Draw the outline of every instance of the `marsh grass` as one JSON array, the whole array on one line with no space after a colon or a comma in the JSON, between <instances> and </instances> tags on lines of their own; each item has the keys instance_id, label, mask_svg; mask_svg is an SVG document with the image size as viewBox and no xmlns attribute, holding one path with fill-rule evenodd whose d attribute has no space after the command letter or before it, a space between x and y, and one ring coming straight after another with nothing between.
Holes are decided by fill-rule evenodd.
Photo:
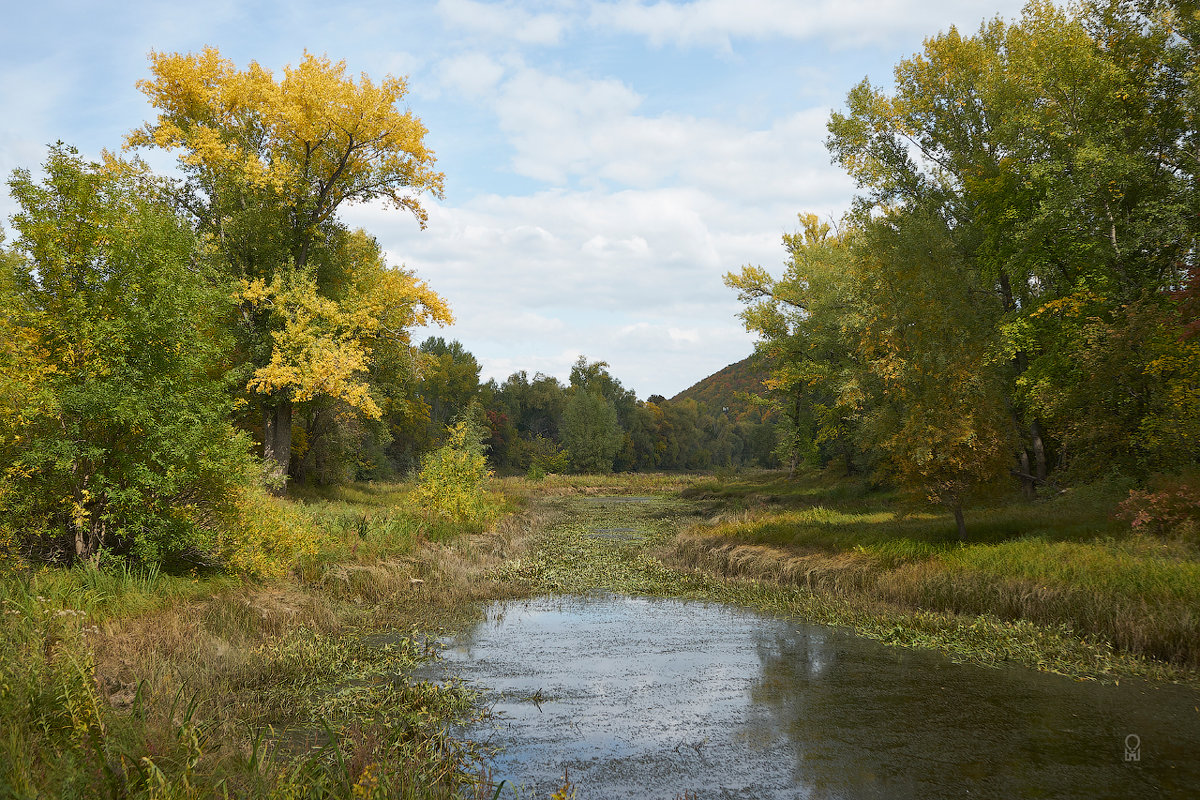
<instances>
[{"instance_id":1,"label":"marsh grass","mask_svg":"<svg viewBox=\"0 0 1200 800\"><path fill-rule=\"evenodd\" d=\"M0 797L492 798L498 793L483 765L485 750L450 733L483 711L467 686L425 684L407 678L412 666L431 655L430 639L478 617L478 601L543 593L607 591L728 602L853 630L889 644L938 648L958 659L983 664L1016 663L1078 677L1143 677L1196 681L1197 554L1186 545L1131 536L1105 514L1106 495L1069 494L1046 503L999 505L972 518L972 543L958 546L952 522L937 515L898 508L890 496L827 476L736 475L719 482L691 475L550 476L539 482L505 478L494 523L455 525L429 517L409 502L410 487L391 483L302 491L287 511L321 547L298 557L284 576L263 580L205 572L177 574L127 567L10 571L0 575L0 628L6 647L0 657Z\"/></svg>"},{"instance_id":2,"label":"marsh grass","mask_svg":"<svg viewBox=\"0 0 1200 800\"><path fill-rule=\"evenodd\" d=\"M987 611L959 611L924 608L896 599L887 599L874 590L885 562L902 567L928 564L951 547L922 541L877 542L874 550L818 551L805 555L776 548L709 539L712 528L745 521L747 511L721 515L717 521L699 514L696 503L665 494L631 498L616 493L611 497L581 492L545 499L558 513L516 558L510 559L499 568L506 583L520 585L528 594L613 592L737 604L771 614L853 629L856 633L891 645L938 649L958 661L986 665L1017 664L1083 679L1117 680L1127 676L1198 683L1195 669L1117 649L1105 638L1088 635L1069 623L1003 617ZM638 536L611 539L596 533L614 527L637 529ZM821 514L813 518L844 523L844 516Z\"/></svg>"},{"instance_id":3,"label":"marsh grass","mask_svg":"<svg viewBox=\"0 0 1200 800\"><path fill-rule=\"evenodd\" d=\"M321 546L315 553L300 553L282 577L251 580L211 571L179 574L115 564L66 570L7 569L0 577L0 627L5 645L0 661L0 797L384 797L411 798L492 797L476 745L449 735L450 728L481 711L470 691L460 685L437 686L409 680L411 666L435 652L425 646L426 637L471 613L471 600L502 595L507 591L485 576L540 522L539 514L511 514L492 525L452 524L430 518L407 501L411 487L393 484L345 487L326 492L302 490L287 506L287 517ZM518 500L497 500L496 514L517 509Z\"/></svg>"},{"instance_id":4,"label":"marsh grass","mask_svg":"<svg viewBox=\"0 0 1200 800\"><path fill-rule=\"evenodd\" d=\"M1076 491L1033 503L1014 501L976 510L968 516L968 543L959 544L954 523L944 515L906 509L890 496L872 494L860 483L842 492L823 475L807 475L785 484L778 478L761 477L726 486L697 485L692 495L743 510L715 517L711 524L696 526L678 538L674 555L684 567L713 570L723 575L763 578L842 598L884 602L896 608L964 615L987 615L996 619L1056 626L1102 641L1119 650L1192 670L1200 668L1200 554L1182 544L1165 544L1135 535L1111 514L1121 495L1101 490Z\"/></svg>"}]
</instances>

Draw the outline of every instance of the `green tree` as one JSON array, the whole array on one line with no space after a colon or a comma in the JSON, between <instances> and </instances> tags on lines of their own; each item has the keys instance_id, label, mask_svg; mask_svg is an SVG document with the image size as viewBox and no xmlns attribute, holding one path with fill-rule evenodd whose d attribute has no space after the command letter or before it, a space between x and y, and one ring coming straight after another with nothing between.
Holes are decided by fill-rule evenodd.
<instances>
[{"instance_id":1,"label":"green tree","mask_svg":"<svg viewBox=\"0 0 1200 800\"><path fill-rule=\"evenodd\" d=\"M859 211L904 208L943 219L957 256L958 281L995 295L1005 318L976 320L971 327L992 324L1012 335L1004 401L1012 405L1025 444L1020 453L1024 474L1044 480L1055 448L1061 460L1067 433L1059 416L1045 432L1047 406L1030 393L1030 386L1057 394L1105 390L1098 380L1069 386L1076 373L1054 366L1087 346L1085 341L1050 338L1082 335L1085 327L1040 324L1035 315L1069 297L1092 296L1110 317L1133 302L1181 287L1197 253L1196 170L1196 111L1180 98L1196 95L1195 12L1184 3L1146 4L1116 0L1063 9L1046 2L1031 2L1017 21L990 20L971 37L952 29L928 40L922 52L897 64L894 93L888 94L865 81L849 93L846 111L831 117L829 148L860 186ZM1127 429L1126 447L1134 447L1135 430ZM1106 437L1074 438L1098 443Z\"/></svg>"},{"instance_id":2,"label":"green tree","mask_svg":"<svg viewBox=\"0 0 1200 800\"><path fill-rule=\"evenodd\" d=\"M226 309L227 296L213 290L195 264L195 238L186 221L175 214L160 185L139 165L111 160L102 165L84 162L73 149L59 145L49 151L44 182L36 182L27 170L17 170L8 184L21 209L13 219L19 263L5 278L14 305L6 305L3 378L16 384L24 407L3 419L3 515L21 526L20 539L35 552L52 559L95 558L103 549L154 561L171 552L213 545L213 514L252 473L247 441L228 424L232 401L224 374L228 345L217 322Z\"/></svg>"},{"instance_id":3,"label":"green tree","mask_svg":"<svg viewBox=\"0 0 1200 800\"><path fill-rule=\"evenodd\" d=\"M967 274L941 220L918 214L897 212L870 222L855 240L854 279L859 318L863 320L858 343L859 354L866 366L863 441L884 456L878 467L904 492L942 505L954 515L960 539L966 540L965 506L978 494L1007 476L1013 464L1014 433L1012 421L1003 401L1002 376L996 364L1000 349L995 326L980 323L1000 314L999 303L962 278Z\"/></svg>"},{"instance_id":4,"label":"green tree","mask_svg":"<svg viewBox=\"0 0 1200 800\"><path fill-rule=\"evenodd\" d=\"M619 381L608 371L609 365L605 361L589 362L582 354L573 366L569 378L570 385L578 390L599 394L612 405L617 415L619 423L623 428L628 426L628 420L637 402L635 393L623 387Z\"/></svg>"},{"instance_id":5,"label":"green tree","mask_svg":"<svg viewBox=\"0 0 1200 800\"><path fill-rule=\"evenodd\" d=\"M834 233L831 227L810 214L800 216L801 230L782 239L789 256L783 275L778 280L759 267L745 266L740 273L726 274L726 284L738 290L740 300L748 306L740 315L748 330L759 335L758 353L769 367L769 375L764 384L766 394L781 414L777 449L780 460L794 468L800 459L823 465L836 457L849 473L860 466L861 456L856 441L862 398L861 376L863 368L856 346L855 329L861 324L853 304L853 284L847 233Z\"/></svg>"},{"instance_id":6,"label":"green tree","mask_svg":"<svg viewBox=\"0 0 1200 800\"><path fill-rule=\"evenodd\" d=\"M490 476L487 466L485 441L488 429L479 422L480 410L473 404L448 427L446 443L423 458L413 499L423 507L440 516L462 521L481 521L491 513L486 484Z\"/></svg>"},{"instance_id":7,"label":"green tree","mask_svg":"<svg viewBox=\"0 0 1200 800\"><path fill-rule=\"evenodd\" d=\"M576 389L566 404L563 421L562 441L570 455L571 465L577 472L592 473L607 473L612 471L613 461L622 444L623 438L616 411L611 402L597 392Z\"/></svg>"},{"instance_id":8,"label":"green tree","mask_svg":"<svg viewBox=\"0 0 1200 800\"><path fill-rule=\"evenodd\" d=\"M430 425L439 431L444 429L449 420L462 414L479 393L479 377L481 368L476 358L456 340L448 343L441 337L429 337L418 347L421 354L419 396L429 409Z\"/></svg>"}]
</instances>

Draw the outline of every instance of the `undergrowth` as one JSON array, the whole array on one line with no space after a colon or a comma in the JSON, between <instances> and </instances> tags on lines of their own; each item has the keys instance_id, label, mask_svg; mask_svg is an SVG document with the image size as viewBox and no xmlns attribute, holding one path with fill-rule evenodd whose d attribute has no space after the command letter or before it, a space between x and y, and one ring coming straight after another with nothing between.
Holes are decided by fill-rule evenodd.
<instances>
[{"instance_id":1,"label":"undergrowth","mask_svg":"<svg viewBox=\"0 0 1200 800\"><path fill-rule=\"evenodd\" d=\"M483 764L484 749L449 732L482 713L473 693L461 684L433 685L408 678L413 667L433 653L417 623L436 635L439 613L450 619L479 596L503 593L476 576L521 530L519 523L504 521L485 537L486 519L453 521L426 513L411 501L409 485L360 485L327 489L299 489L294 500L262 498L248 511L281 545L249 554L254 559L168 571L116 559L70 568L32 569L8 562L0 576L0 635L5 643L0 664L0 797L269 798L414 798L493 797ZM517 502L495 496L487 512L491 520L517 508Z\"/></svg>"}]
</instances>

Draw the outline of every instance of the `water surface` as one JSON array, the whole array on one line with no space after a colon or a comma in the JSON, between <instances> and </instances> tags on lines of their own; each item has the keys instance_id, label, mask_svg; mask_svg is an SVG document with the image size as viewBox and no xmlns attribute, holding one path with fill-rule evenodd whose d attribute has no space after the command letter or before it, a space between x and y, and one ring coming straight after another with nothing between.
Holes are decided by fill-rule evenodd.
<instances>
[{"instance_id":1,"label":"water surface","mask_svg":"<svg viewBox=\"0 0 1200 800\"><path fill-rule=\"evenodd\" d=\"M1122 682L1120 686L1075 681L1022 669L995 669L955 664L939 653L888 647L841 630L802 624L721 605L604 595L493 603L484 622L448 643L441 669L473 681L490 692L500 719L471 733L504 749L493 765L494 776L548 797L568 768L579 798L735 798L884 798L979 797L1123 798L1200 796L1200 693L1181 687Z\"/></svg>"}]
</instances>

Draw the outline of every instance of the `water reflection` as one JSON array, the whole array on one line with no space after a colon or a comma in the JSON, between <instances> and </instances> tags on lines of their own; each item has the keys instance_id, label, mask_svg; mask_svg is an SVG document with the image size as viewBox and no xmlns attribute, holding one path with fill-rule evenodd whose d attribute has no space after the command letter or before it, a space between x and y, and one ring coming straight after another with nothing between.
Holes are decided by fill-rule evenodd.
<instances>
[{"instance_id":1,"label":"water reflection","mask_svg":"<svg viewBox=\"0 0 1200 800\"><path fill-rule=\"evenodd\" d=\"M492 689L502 721L492 730L473 732L505 747L494 773L547 795L567 766L583 798L670 798L689 790L702 798L1089 797L1193 796L1200 792L1200 695L1177 687L1099 686L1021 670L994 670L957 665L933 653L889 648L836 630L765 617L724 606L609 596L594 598L549 598L491 606L487 620L449 645L444 668ZM1125 736L1140 735L1140 762L1124 760Z\"/></svg>"},{"instance_id":2,"label":"water reflection","mask_svg":"<svg viewBox=\"0 0 1200 800\"><path fill-rule=\"evenodd\" d=\"M763 671L750 692L757 713L754 723L765 735L787 737L794 745L797 778L809 786L811 797L917 797L970 795L974 797L1195 797L1200 790L1200 697L1180 687L1156 687L1141 683L1110 687L1016 669L997 670L954 664L932 652L861 646L862 642L838 633L760 631L755 640ZM1139 761L1125 760L1126 739L1132 733L1140 745Z\"/></svg>"}]
</instances>

